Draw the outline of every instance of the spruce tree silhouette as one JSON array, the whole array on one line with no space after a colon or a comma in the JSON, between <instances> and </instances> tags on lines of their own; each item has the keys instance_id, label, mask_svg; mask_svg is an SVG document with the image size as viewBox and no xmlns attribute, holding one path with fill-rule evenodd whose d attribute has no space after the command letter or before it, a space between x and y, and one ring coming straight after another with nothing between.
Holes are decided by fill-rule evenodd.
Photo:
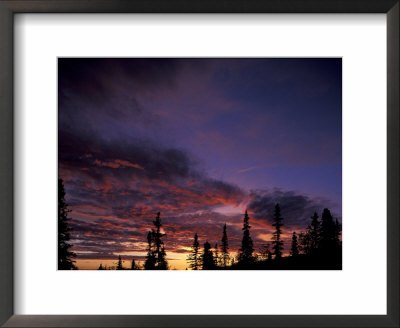
<instances>
[{"instance_id":1,"label":"spruce tree silhouette","mask_svg":"<svg viewBox=\"0 0 400 328\"><path fill-rule=\"evenodd\" d=\"M229 264L229 258L230 260L228 243L227 230L226 224L225 222L223 229L223 235L221 241L222 242L221 249L221 263L224 268L226 268Z\"/></svg>"},{"instance_id":2,"label":"spruce tree silhouette","mask_svg":"<svg viewBox=\"0 0 400 328\"><path fill-rule=\"evenodd\" d=\"M264 245L263 244L259 251L260 255L258 260L265 261L267 260L270 253L270 244L268 243Z\"/></svg>"},{"instance_id":3,"label":"spruce tree silhouette","mask_svg":"<svg viewBox=\"0 0 400 328\"><path fill-rule=\"evenodd\" d=\"M72 246L69 242L71 238L70 233L72 230L69 225L70 220L68 217L68 213L72 212L68 208L65 198L66 193L65 192L63 181L62 179L58 179L58 270L76 270L77 268L73 259L76 257L76 254L70 250Z\"/></svg>"},{"instance_id":4,"label":"spruce tree silhouette","mask_svg":"<svg viewBox=\"0 0 400 328\"><path fill-rule=\"evenodd\" d=\"M279 260L282 256L283 245L283 241L281 239L281 235L282 233L281 228L283 225L282 220L283 222L283 218L281 217L279 204L276 204L275 208L274 219L274 223L271 225L275 227L275 230L273 234L272 242L272 246L274 254L274 258L275 260Z\"/></svg>"},{"instance_id":5,"label":"spruce tree silhouette","mask_svg":"<svg viewBox=\"0 0 400 328\"><path fill-rule=\"evenodd\" d=\"M166 259L166 254L163 241L160 239L166 235L160 231L162 226L160 216L160 212L157 212L156 218L153 222L155 229L148 233L147 237L148 243L148 251L144 267L147 270L168 270L168 263Z\"/></svg>"},{"instance_id":6,"label":"spruce tree silhouette","mask_svg":"<svg viewBox=\"0 0 400 328\"><path fill-rule=\"evenodd\" d=\"M135 265L135 261L136 260L132 259L131 266L131 270L137 270L136 263Z\"/></svg>"},{"instance_id":7,"label":"spruce tree silhouette","mask_svg":"<svg viewBox=\"0 0 400 328\"><path fill-rule=\"evenodd\" d=\"M296 232L293 232L292 239L291 249L290 254L293 258L294 257L298 256L299 253L298 248L298 243L297 239Z\"/></svg>"},{"instance_id":8,"label":"spruce tree silhouette","mask_svg":"<svg viewBox=\"0 0 400 328\"><path fill-rule=\"evenodd\" d=\"M151 232L149 231L147 235L148 246L148 250L144 266L145 271L146 270L154 270L155 268L156 261L155 256L155 254L153 250L153 236Z\"/></svg>"},{"instance_id":9,"label":"spruce tree silhouette","mask_svg":"<svg viewBox=\"0 0 400 328\"><path fill-rule=\"evenodd\" d=\"M307 227L306 231L299 234L299 249L303 254L308 255L317 255L319 247L320 239L320 223L318 219L318 215L315 211L311 219L311 223Z\"/></svg>"},{"instance_id":10,"label":"spruce tree silhouette","mask_svg":"<svg viewBox=\"0 0 400 328\"><path fill-rule=\"evenodd\" d=\"M189 254L187 258L187 262L189 263L189 268L193 269L191 270L196 270L200 269L201 261L199 250L199 247L198 236L196 232L194 236L194 241L193 241L191 253Z\"/></svg>"},{"instance_id":11,"label":"spruce tree silhouette","mask_svg":"<svg viewBox=\"0 0 400 328\"><path fill-rule=\"evenodd\" d=\"M254 260L253 254L254 250L253 246L253 242L250 235L250 229L251 227L249 223L249 217L246 209L246 211L245 212L242 231L243 229L243 234L241 248L239 249L238 262L240 266L245 266L253 262Z\"/></svg>"},{"instance_id":12,"label":"spruce tree silhouette","mask_svg":"<svg viewBox=\"0 0 400 328\"><path fill-rule=\"evenodd\" d=\"M309 249L310 254L315 254L319 246L320 236L320 223L318 219L318 214L315 212L311 219L312 220L310 225L308 229L310 236L310 251Z\"/></svg>"},{"instance_id":13,"label":"spruce tree silhouette","mask_svg":"<svg viewBox=\"0 0 400 328\"><path fill-rule=\"evenodd\" d=\"M160 216L160 212L158 212L155 221L153 221L153 223L156 229L152 231L155 246L156 264L156 269L161 270L167 270L168 268L168 264L166 260L166 255L164 246L163 242L161 238L166 235L163 233L161 233L161 228L162 226Z\"/></svg>"},{"instance_id":14,"label":"spruce tree silhouette","mask_svg":"<svg viewBox=\"0 0 400 328\"><path fill-rule=\"evenodd\" d=\"M211 245L210 245L207 240L206 243L204 245L204 251L202 257L202 269L205 270L211 270L215 268L213 254L211 250Z\"/></svg>"},{"instance_id":15,"label":"spruce tree silhouette","mask_svg":"<svg viewBox=\"0 0 400 328\"><path fill-rule=\"evenodd\" d=\"M216 242L214 249L214 264L217 269L220 265L220 257L218 253L218 245Z\"/></svg>"},{"instance_id":16,"label":"spruce tree silhouette","mask_svg":"<svg viewBox=\"0 0 400 328\"><path fill-rule=\"evenodd\" d=\"M269 248L269 244L267 244L268 249L267 250L267 261L268 261L272 260L272 253Z\"/></svg>"},{"instance_id":17,"label":"spruce tree silhouette","mask_svg":"<svg viewBox=\"0 0 400 328\"><path fill-rule=\"evenodd\" d=\"M326 255L332 255L335 251L337 247L338 240L337 233L337 227L329 210L326 207L323 211L321 219L320 240L320 248L322 252Z\"/></svg>"},{"instance_id":18,"label":"spruce tree silhouette","mask_svg":"<svg viewBox=\"0 0 400 328\"><path fill-rule=\"evenodd\" d=\"M123 270L123 266L121 257L120 254L118 257L118 261L116 270Z\"/></svg>"},{"instance_id":19,"label":"spruce tree silhouette","mask_svg":"<svg viewBox=\"0 0 400 328\"><path fill-rule=\"evenodd\" d=\"M98 270L104 270L103 266L101 265L103 264L100 264Z\"/></svg>"},{"instance_id":20,"label":"spruce tree silhouette","mask_svg":"<svg viewBox=\"0 0 400 328\"><path fill-rule=\"evenodd\" d=\"M334 239L336 247L339 247L340 245L340 238L341 230L341 226L336 218L335 223L335 235Z\"/></svg>"},{"instance_id":21,"label":"spruce tree silhouette","mask_svg":"<svg viewBox=\"0 0 400 328\"><path fill-rule=\"evenodd\" d=\"M298 241L299 239L299 252L305 255L310 255L311 253L311 235L309 231L308 230L304 232L301 232L299 235Z\"/></svg>"}]
</instances>

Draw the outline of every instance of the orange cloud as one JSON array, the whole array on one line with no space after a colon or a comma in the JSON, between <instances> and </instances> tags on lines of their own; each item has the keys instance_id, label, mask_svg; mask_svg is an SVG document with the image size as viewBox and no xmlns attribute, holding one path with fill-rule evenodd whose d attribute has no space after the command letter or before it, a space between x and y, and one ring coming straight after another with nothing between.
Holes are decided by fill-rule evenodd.
<instances>
[{"instance_id":1,"label":"orange cloud","mask_svg":"<svg viewBox=\"0 0 400 328\"><path fill-rule=\"evenodd\" d=\"M93 161L97 166L104 167L108 167L116 169L119 168L127 167L134 168L142 170L144 170L144 169L141 165L124 160L116 159L112 161L102 161L97 159Z\"/></svg>"}]
</instances>

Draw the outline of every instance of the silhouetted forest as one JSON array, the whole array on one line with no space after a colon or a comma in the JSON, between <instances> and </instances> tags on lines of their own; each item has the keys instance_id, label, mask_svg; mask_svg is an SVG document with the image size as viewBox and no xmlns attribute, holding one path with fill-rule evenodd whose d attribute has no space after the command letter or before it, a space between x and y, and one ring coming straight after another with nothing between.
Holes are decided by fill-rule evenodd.
<instances>
[{"instance_id":1,"label":"silhouetted forest","mask_svg":"<svg viewBox=\"0 0 400 328\"><path fill-rule=\"evenodd\" d=\"M75 261L73 260L76 256L76 254L70 250L72 246L69 242L71 238L70 235L71 229L69 226L69 221L68 214L70 211L65 200L65 191L63 181L62 179L58 179L58 270L73 270L78 268L75 265Z\"/></svg>"},{"instance_id":2,"label":"silhouetted forest","mask_svg":"<svg viewBox=\"0 0 400 328\"><path fill-rule=\"evenodd\" d=\"M293 230L290 245L285 245L282 239L282 229L285 221L284 216L281 212L280 205L276 203L273 218L273 234L270 242L262 245L257 252L251 236L250 218L246 210L243 219L242 238L241 245L236 256L230 254L229 242L226 223L222 228L220 244L215 243L213 248L207 239L201 249L198 234L194 233L193 240L190 245L191 250L187 258L188 269L197 270L341 270L342 264L341 226L333 217L329 209L325 208L319 217L318 213L314 213L310 218L310 222L306 229L299 233ZM115 266L108 266L100 264L98 270L169 270L163 238L166 234L162 232L161 213L158 212L154 221L152 229L147 234L147 254L143 265L137 264L133 258L128 267L124 267L122 259L119 255ZM68 214L70 211L65 201L65 192L62 179L58 179L58 270L69 270L78 269L75 264L76 254L70 250L72 246L68 241L71 240ZM289 251L289 256L284 256L285 246Z\"/></svg>"}]
</instances>

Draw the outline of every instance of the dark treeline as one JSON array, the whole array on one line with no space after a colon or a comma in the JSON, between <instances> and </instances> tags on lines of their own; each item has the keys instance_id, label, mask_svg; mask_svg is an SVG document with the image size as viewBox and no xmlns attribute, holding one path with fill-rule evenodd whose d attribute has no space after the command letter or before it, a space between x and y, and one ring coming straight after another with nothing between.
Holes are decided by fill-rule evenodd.
<instances>
[{"instance_id":1,"label":"dark treeline","mask_svg":"<svg viewBox=\"0 0 400 328\"><path fill-rule=\"evenodd\" d=\"M199 242L197 232L194 236L191 252L187 259L190 268L194 270L213 270L217 269L228 270L316 270L328 269L337 270L342 268L342 251L340 239L341 227L337 220L333 219L329 209L325 208L322 213L320 222L318 214L314 213L306 230L298 234L294 231L292 235L289 256L283 256L284 244L282 237L282 228L285 219L281 216L280 206L276 203L273 219L273 225L274 229L271 242L261 246L259 252L255 251L253 242L250 233L250 219L246 210L243 221L243 233L241 245L237 256L231 257L228 251L228 238L226 230L226 223L223 227L220 247L216 244L213 250L207 240L202 251L199 247Z\"/></svg>"},{"instance_id":2,"label":"dark treeline","mask_svg":"<svg viewBox=\"0 0 400 328\"><path fill-rule=\"evenodd\" d=\"M241 245L236 256L231 256L226 223L222 228L220 244L215 243L213 247L207 239L201 249L198 233L194 234L191 250L187 258L188 268L192 270L308 270L322 270L326 269L337 270L342 268L341 226L338 221L333 218L328 208L323 209L320 220L317 212L312 215L309 224L305 230L299 233L293 231L288 256L284 256L284 243L282 239L282 229L284 223L279 204L276 204L273 217L273 232L271 241L260 246L258 253L251 237L250 218L246 210L243 220L242 237ZM98 270L169 270L164 243L160 213L158 212L153 223L153 227L147 234L147 254L142 265L132 259L128 267L123 265L125 261L119 255L114 267L100 264ZM69 220L68 216L69 210L65 200L65 192L62 179L58 180L58 270L73 270L78 269L75 264L76 253L71 252Z\"/></svg>"},{"instance_id":3,"label":"dark treeline","mask_svg":"<svg viewBox=\"0 0 400 328\"><path fill-rule=\"evenodd\" d=\"M58 270L75 270L77 269L74 258L77 257L75 253L70 250L72 246L69 242L71 238L70 233L72 229L70 228L68 214L70 211L67 204L65 200L65 191L63 181L62 179L58 179Z\"/></svg>"}]
</instances>

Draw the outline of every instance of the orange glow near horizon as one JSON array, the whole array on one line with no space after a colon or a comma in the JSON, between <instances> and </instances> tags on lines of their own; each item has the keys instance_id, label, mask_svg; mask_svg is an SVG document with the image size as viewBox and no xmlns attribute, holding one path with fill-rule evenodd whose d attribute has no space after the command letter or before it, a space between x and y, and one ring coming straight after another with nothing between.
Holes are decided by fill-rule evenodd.
<instances>
[{"instance_id":1,"label":"orange glow near horizon","mask_svg":"<svg viewBox=\"0 0 400 328\"><path fill-rule=\"evenodd\" d=\"M109 268L116 267L118 261L117 256L115 260L105 259L82 259L76 258L76 262L75 264L79 270L97 270L101 264ZM186 258L189 253L174 253L170 252L167 258L170 270L184 270L188 267L188 263L186 262ZM124 260L124 256L122 254L121 256L123 263L123 268L129 270L131 267L131 260ZM143 266L144 260L141 261L135 260L136 265Z\"/></svg>"},{"instance_id":2,"label":"orange glow near horizon","mask_svg":"<svg viewBox=\"0 0 400 328\"><path fill-rule=\"evenodd\" d=\"M118 260L116 255L116 260L104 259L81 259L77 258L75 264L79 270L98 270L101 263L106 268L114 269L117 265ZM167 258L169 266L169 270L184 270L189 269L189 264L187 261L187 257L190 253L177 253L169 252ZM130 271L131 265L131 260L126 260L122 254L121 256L123 263L123 268ZM144 260L135 260L136 265L138 265L142 269L144 264ZM231 258L236 258L238 252L231 252L230 254ZM284 256L288 256L290 251L286 250L283 253ZM257 251L255 249L255 254Z\"/></svg>"}]
</instances>

